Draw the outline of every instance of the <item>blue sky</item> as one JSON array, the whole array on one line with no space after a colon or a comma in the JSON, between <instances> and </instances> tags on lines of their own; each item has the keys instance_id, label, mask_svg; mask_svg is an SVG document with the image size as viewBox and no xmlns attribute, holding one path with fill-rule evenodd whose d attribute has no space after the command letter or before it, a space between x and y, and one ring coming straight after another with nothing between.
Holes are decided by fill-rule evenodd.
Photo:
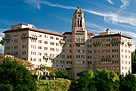
<instances>
[{"instance_id":1,"label":"blue sky","mask_svg":"<svg viewBox=\"0 0 136 91\"><path fill-rule=\"evenodd\" d=\"M104 31L108 28L113 32L120 32L133 38L133 42L135 46L136 44L136 9L135 4L136 6L136 0L1 0L0 3L0 13L1 11L0 18L0 30L1 32L5 30L10 28L10 26L19 23L26 23L33 24L36 28L61 33L63 33L67 31L71 31L71 28L72 16L76 8L79 7L84 11L87 31L92 32L95 34L99 34L99 32ZM0 35L1 36L2 36L2 32Z\"/></svg>"}]
</instances>

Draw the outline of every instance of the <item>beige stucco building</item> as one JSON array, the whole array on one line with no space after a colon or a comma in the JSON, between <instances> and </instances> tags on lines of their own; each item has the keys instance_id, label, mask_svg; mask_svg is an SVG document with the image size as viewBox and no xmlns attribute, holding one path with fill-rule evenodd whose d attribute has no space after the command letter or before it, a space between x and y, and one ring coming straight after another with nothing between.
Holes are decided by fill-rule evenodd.
<instances>
[{"instance_id":1,"label":"beige stucco building","mask_svg":"<svg viewBox=\"0 0 136 91\"><path fill-rule=\"evenodd\" d=\"M56 56L57 56L61 53L63 44L63 35L61 34L54 33L41 30L39 30L32 27L34 26L27 24L19 24L11 26L11 30L8 30L4 32L5 34L4 41L5 39L5 48L4 52L5 54L9 54L14 55L14 56L22 59L27 60L33 63L35 66L36 67L40 66L41 64L52 67L51 66L53 65L53 62L52 62Z\"/></svg>"},{"instance_id":2,"label":"beige stucco building","mask_svg":"<svg viewBox=\"0 0 136 91\"><path fill-rule=\"evenodd\" d=\"M101 34L97 36L94 36L93 39L93 59L94 69L98 69L96 68L102 69L106 69L113 70L118 74L127 75L125 74L131 73L131 45L132 47L131 39L130 37L120 34L122 33L118 33L112 34L107 28L106 32L99 33Z\"/></svg>"},{"instance_id":3,"label":"beige stucco building","mask_svg":"<svg viewBox=\"0 0 136 91\"><path fill-rule=\"evenodd\" d=\"M66 70L70 73L69 76L72 77L76 78L78 73L84 70L91 69L95 71L96 71L97 68L103 68L111 70L115 70L118 74L123 74L123 75L127 74L132 71L131 70L131 47L132 43L131 42L131 38L120 33L111 33L107 28L106 32L103 32L96 36L92 33L91 32L87 32L86 29L85 23L84 14L81 9L77 8L74 13L73 15L72 22L72 31L70 32L66 32L63 34L59 34L42 30L39 30L33 27L33 25L27 24L18 24L11 26L11 29L9 30L4 31L5 35L4 37L5 43L4 53L7 54L13 55L19 58L21 58L31 62L37 67L41 65L41 64L47 66L54 67L60 70Z\"/></svg>"}]
</instances>

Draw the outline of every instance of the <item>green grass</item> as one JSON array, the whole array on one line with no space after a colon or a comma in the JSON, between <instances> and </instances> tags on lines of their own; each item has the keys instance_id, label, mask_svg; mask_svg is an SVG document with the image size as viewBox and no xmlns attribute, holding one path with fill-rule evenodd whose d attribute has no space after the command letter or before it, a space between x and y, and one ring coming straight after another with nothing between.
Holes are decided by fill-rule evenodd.
<instances>
[{"instance_id":1,"label":"green grass","mask_svg":"<svg viewBox=\"0 0 136 91\"><path fill-rule=\"evenodd\" d=\"M38 90L36 91L68 91L70 84L71 83L70 80L66 79L57 79L55 80L40 80L37 85L38 86Z\"/></svg>"}]
</instances>

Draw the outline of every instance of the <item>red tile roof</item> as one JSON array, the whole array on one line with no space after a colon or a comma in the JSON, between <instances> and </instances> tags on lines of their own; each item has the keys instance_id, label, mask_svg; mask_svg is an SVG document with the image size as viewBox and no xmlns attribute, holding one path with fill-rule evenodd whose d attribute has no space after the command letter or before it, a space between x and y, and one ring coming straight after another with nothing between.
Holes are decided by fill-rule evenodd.
<instances>
[{"instance_id":1,"label":"red tile roof","mask_svg":"<svg viewBox=\"0 0 136 91\"><path fill-rule=\"evenodd\" d=\"M87 32L87 35L89 36L93 36L95 35L91 32ZM69 34L72 35L72 32L65 32L63 35Z\"/></svg>"},{"instance_id":2,"label":"red tile roof","mask_svg":"<svg viewBox=\"0 0 136 91\"><path fill-rule=\"evenodd\" d=\"M121 34L117 33L119 34L113 34L101 35L94 36L93 38L96 38L107 37L119 36L124 37L129 39L133 39L131 37Z\"/></svg>"},{"instance_id":3,"label":"red tile roof","mask_svg":"<svg viewBox=\"0 0 136 91\"><path fill-rule=\"evenodd\" d=\"M21 29L9 30L4 31L3 33L18 32L19 31L33 31L47 34L58 36L63 37L63 35L61 34L56 33L43 30L40 30L32 28L23 28Z\"/></svg>"},{"instance_id":4,"label":"red tile roof","mask_svg":"<svg viewBox=\"0 0 136 91\"><path fill-rule=\"evenodd\" d=\"M63 35L69 34L72 35L72 32L65 32Z\"/></svg>"},{"instance_id":5,"label":"red tile roof","mask_svg":"<svg viewBox=\"0 0 136 91\"><path fill-rule=\"evenodd\" d=\"M95 35L91 32L88 32L87 35L89 36L93 36Z\"/></svg>"}]
</instances>

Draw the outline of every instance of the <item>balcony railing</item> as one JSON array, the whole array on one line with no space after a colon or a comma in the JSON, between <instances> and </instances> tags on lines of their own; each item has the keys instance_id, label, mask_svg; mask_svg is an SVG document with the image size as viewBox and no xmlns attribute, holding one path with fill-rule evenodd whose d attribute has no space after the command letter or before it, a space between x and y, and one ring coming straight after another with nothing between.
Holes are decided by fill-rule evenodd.
<instances>
[{"instance_id":1,"label":"balcony railing","mask_svg":"<svg viewBox=\"0 0 136 91\"><path fill-rule=\"evenodd\" d=\"M101 45L102 42L93 42L94 47L95 46L97 46Z\"/></svg>"},{"instance_id":2,"label":"balcony railing","mask_svg":"<svg viewBox=\"0 0 136 91\"><path fill-rule=\"evenodd\" d=\"M58 41L62 44L65 44L65 41L63 40Z\"/></svg>"},{"instance_id":3,"label":"balcony railing","mask_svg":"<svg viewBox=\"0 0 136 91\"><path fill-rule=\"evenodd\" d=\"M103 57L102 56L101 61L111 61L112 58L111 57L107 57L106 59L106 57Z\"/></svg>"},{"instance_id":4,"label":"balcony railing","mask_svg":"<svg viewBox=\"0 0 136 91\"><path fill-rule=\"evenodd\" d=\"M128 46L132 46L132 42L128 42Z\"/></svg>"},{"instance_id":5,"label":"balcony railing","mask_svg":"<svg viewBox=\"0 0 136 91\"><path fill-rule=\"evenodd\" d=\"M35 35L33 35L28 37L31 39L37 39L37 36Z\"/></svg>"},{"instance_id":6,"label":"balcony railing","mask_svg":"<svg viewBox=\"0 0 136 91\"><path fill-rule=\"evenodd\" d=\"M21 35L21 38L28 38L30 36L26 35Z\"/></svg>"},{"instance_id":7,"label":"balcony railing","mask_svg":"<svg viewBox=\"0 0 136 91\"><path fill-rule=\"evenodd\" d=\"M121 41L119 40L112 40L111 43L114 44L121 43Z\"/></svg>"},{"instance_id":8,"label":"balcony railing","mask_svg":"<svg viewBox=\"0 0 136 91\"><path fill-rule=\"evenodd\" d=\"M2 39L6 40L10 40L12 38L9 36L7 36Z\"/></svg>"},{"instance_id":9,"label":"balcony railing","mask_svg":"<svg viewBox=\"0 0 136 91\"><path fill-rule=\"evenodd\" d=\"M125 41L121 40L121 44L124 44L124 42Z\"/></svg>"}]
</instances>

